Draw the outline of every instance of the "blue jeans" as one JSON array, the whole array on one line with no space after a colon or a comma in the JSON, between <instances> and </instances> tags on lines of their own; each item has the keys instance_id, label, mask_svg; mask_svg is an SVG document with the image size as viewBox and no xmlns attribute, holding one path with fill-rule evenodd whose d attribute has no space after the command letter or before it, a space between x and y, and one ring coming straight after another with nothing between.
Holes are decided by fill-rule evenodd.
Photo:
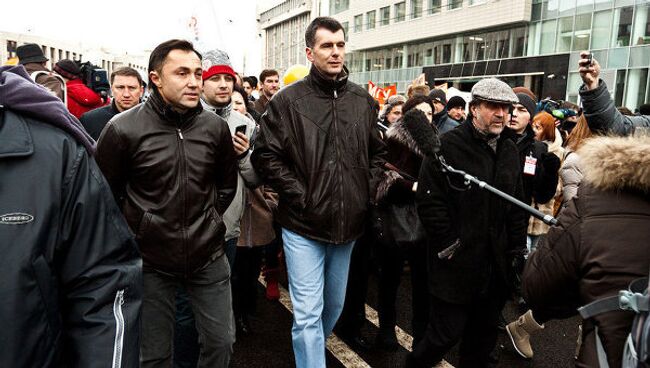
<instances>
[{"instance_id":1,"label":"blue jeans","mask_svg":"<svg viewBox=\"0 0 650 368\"><path fill-rule=\"evenodd\" d=\"M344 302L351 254L355 242L338 245L311 240L283 228L282 231L290 294L293 307L294 318L292 330L292 336L296 367L316 368L325 367L325 340L331 333L342 310Z\"/></svg>"}]
</instances>

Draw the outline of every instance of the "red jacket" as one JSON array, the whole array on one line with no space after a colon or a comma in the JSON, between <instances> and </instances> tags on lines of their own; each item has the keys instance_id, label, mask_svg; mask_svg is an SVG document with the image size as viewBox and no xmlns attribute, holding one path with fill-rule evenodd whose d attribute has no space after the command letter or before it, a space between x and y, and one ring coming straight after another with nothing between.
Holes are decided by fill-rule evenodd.
<instances>
[{"instance_id":1,"label":"red jacket","mask_svg":"<svg viewBox=\"0 0 650 368\"><path fill-rule=\"evenodd\" d=\"M67 107L71 114L78 118L85 113L96 108L103 106L106 104L98 94L83 84L81 79L68 80L66 84L67 94Z\"/></svg>"}]
</instances>

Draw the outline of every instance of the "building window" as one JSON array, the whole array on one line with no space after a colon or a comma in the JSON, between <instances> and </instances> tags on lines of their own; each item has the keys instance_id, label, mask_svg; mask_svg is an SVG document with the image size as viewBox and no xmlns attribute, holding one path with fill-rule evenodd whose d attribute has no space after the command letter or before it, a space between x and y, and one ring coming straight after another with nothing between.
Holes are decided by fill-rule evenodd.
<instances>
[{"instance_id":1,"label":"building window","mask_svg":"<svg viewBox=\"0 0 650 368\"><path fill-rule=\"evenodd\" d=\"M366 29L373 29L375 28L376 20L376 11L374 10L366 13L367 25Z\"/></svg>"},{"instance_id":2,"label":"building window","mask_svg":"<svg viewBox=\"0 0 650 368\"><path fill-rule=\"evenodd\" d=\"M442 63L451 63L452 57L452 49L451 44L445 44L443 45L442 54Z\"/></svg>"},{"instance_id":3,"label":"building window","mask_svg":"<svg viewBox=\"0 0 650 368\"><path fill-rule=\"evenodd\" d=\"M457 9L462 7L463 1L461 0L448 0L448 9Z\"/></svg>"},{"instance_id":4,"label":"building window","mask_svg":"<svg viewBox=\"0 0 650 368\"><path fill-rule=\"evenodd\" d=\"M361 32L362 30L363 19L363 15L361 14L354 16L354 32Z\"/></svg>"},{"instance_id":5,"label":"building window","mask_svg":"<svg viewBox=\"0 0 650 368\"><path fill-rule=\"evenodd\" d=\"M380 9L380 21L382 26L389 25L390 21L390 7L388 6Z\"/></svg>"},{"instance_id":6,"label":"building window","mask_svg":"<svg viewBox=\"0 0 650 368\"><path fill-rule=\"evenodd\" d=\"M645 45L650 44L650 5L642 6L638 5L635 14L635 18L632 41L633 45Z\"/></svg>"},{"instance_id":7,"label":"building window","mask_svg":"<svg viewBox=\"0 0 650 368\"><path fill-rule=\"evenodd\" d=\"M568 17L564 17L559 19L559 25L558 30L557 41L556 52L565 52L571 50L571 44L573 33L573 17L572 16Z\"/></svg>"},{"instance_id":8,"label":"building window","mask_svg":"<svg viewBox=\"0 0 650 368\"><path fill-rule=\"evenodd\" d=\"M626 7L624 8L615 9L614 21L614 25L613 29L614 35L613 43L612 47L630 46L630 40L632 22L633 7Z\"/></svg>"},{"instance_id":9,"label":"building window","mask_svg":"<svg viewBox=\"0 0 650 368\"><path fill-rule=\"evenodd\" d=\"M610 43L611 30L612 22L612 10L607 10L609 11L605 11L594 13L593 26L592 33L593 33L591 49L596 49L607 48Z\"/></svg>"},{"instance_id":10,"label":"building window","mask_svg":"<svg viewBox=\"0 0 650 368\"><path fill-rule=\"evenodd\" d=\"M555 40L557 24L557 19L542 22L540 49L540 54L544 54L553 53L555 48Z\"/></svg>"},{"instance_id":11,"label":"building window","mask_svg":"<svg viewBox=\"0 0 650 368\"><path fill-rule=\"evenodd\" d=\"M349 9L349 1L351 0L330 0L330 14L334 15L347 10Z\"/></svg>"},{"instance_id":12,"label":"building window","mask_svg":"<svg viewBox=\"0 0 650 368\"><path fill-rule=\"evenodd\" d=\"M349 27L349 22L345 21L347 22L343 22L342 24L344 32L345 38L344 38L347 43L348 39Z\"/></svg>"},{"instance_id":13,"label":"building window","mask_svg":"<svg viewBox=\"0 0 650 368\"><path fill-rule=\"evenodd\" d=\"M486 0L469 0L469 4L470 6L474 5L483 4L487 2Z\"/></svg>"},{"instance_id":14,"label":"building window","mask_svg":"<svg viewBox=\"0 0 650 368\"><path fill-rule=\"evenodd\" d=\"M589 49L591 35L592 17L590 13L586 14L577 15L575 21L574 32L574 36L572 48L573 51L578 51L585 50Z\"/></svg>"},{"instance_id":15,"label":"building window","mask_svg":"<svg viewBox=\"0 0 650 368\"><path fill-rule=\"evenodd\" d=\"M440 12L441 10L441 0L429 0L428 3L428 14L435 14Z\"/></svg>"},{"instance_id":16,"label":"building window","mask_svg":"<svg viewBox=\"0 0 650 368\"><path fill-rule=\"evenodd\" d=\"M422 15L422 7L423 3L422 0L411 0L410 3L410 11L411 9L410 18L413 19L420 18Z\"/></svg>"},{"instance_id":17,"label":"building window","mask_svg":"<svg viewBox=\"0 0 650 368\"><path fill-rule=\"evenodd\" d=\"M405 20L405 2L402 2L394 5L395 13L395 22L400 22Z\"/></svg>"}]
</instances>

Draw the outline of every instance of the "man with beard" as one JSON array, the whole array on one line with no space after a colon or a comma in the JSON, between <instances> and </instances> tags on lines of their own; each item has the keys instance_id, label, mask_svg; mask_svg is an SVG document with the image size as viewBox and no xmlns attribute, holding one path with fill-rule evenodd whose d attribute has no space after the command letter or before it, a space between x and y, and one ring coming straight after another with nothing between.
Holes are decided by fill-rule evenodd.
<instances>
[{"instance_id":1,"label":"man with beard","mask_svg":"<svg viewBox=\"0 0 650 368\"><path fill-rule=\"evenodd\" d=\"M479 187L465 187L461 176L442 171L437 157L431 154L423 161L416 197L420 218L428 236L428 257L430 304L430 318L425 336L407 358L407 367L429 367L439 362L454 345L461 341L459 359L461 367L486 366L496 342L500 312L512 290L512 274L510 267L513 255L524 251L527 223L523 211ZM518 151L515 143L502 135L511 105L520 102L509 86L500 80L491 78L480 81L473 87L470 114L466 122L459 127L441 136L441 154L452 167L466 172L519 199L524 198Z\"/></svg>"}]
</instances>

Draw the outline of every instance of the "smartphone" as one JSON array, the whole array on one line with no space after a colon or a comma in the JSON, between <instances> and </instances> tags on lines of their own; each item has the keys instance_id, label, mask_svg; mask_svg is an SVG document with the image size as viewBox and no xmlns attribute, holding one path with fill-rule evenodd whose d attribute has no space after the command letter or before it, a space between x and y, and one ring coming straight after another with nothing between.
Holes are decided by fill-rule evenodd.
<instances>
[{"instance_id":1,"label":"smartphone","mask_svg":"<svg viewBox=\"0 0 650 368\"><path fill-rule=\"evenodd\" d=\"M588 61L581 63L582 68L583 67L592 67L593 65L593 55L594 54L590 53L584 58Z\"/></svg>"},{"instance_id":2,"label":"smartphone","mask_svg":"<svg viewBox=\"0 0 650 368\"><path fill-rule=\"evenodd\" d=\"M241 133L245 135L247 126L245 124L243 125L237 126L235 130L235 136L237 133Z\"/></svg>"}]
</instances>

